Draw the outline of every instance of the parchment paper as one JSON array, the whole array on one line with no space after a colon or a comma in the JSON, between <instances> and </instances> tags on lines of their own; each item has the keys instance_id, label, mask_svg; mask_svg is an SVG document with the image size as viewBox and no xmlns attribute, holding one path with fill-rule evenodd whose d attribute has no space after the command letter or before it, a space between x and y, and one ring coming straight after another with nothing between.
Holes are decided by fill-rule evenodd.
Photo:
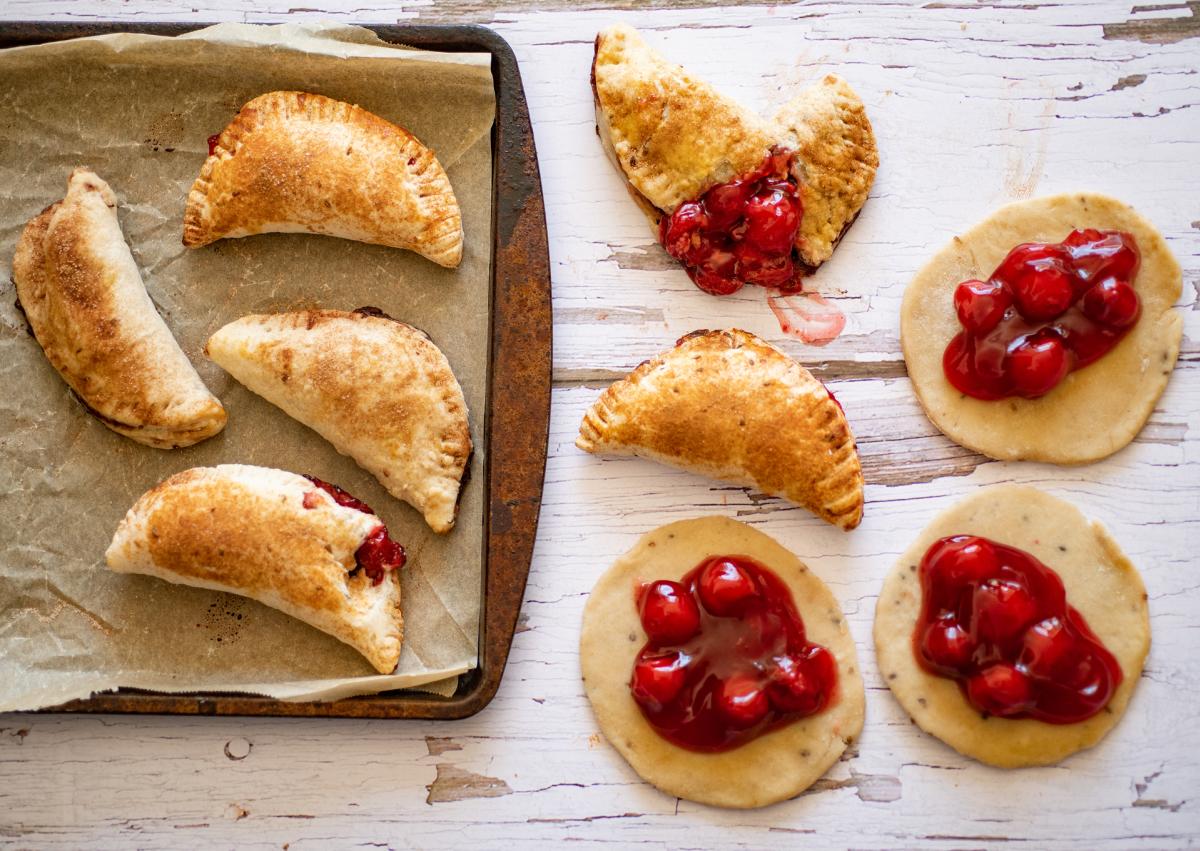
<instances>
[{"instance_id":1,"label":"parchment paper","mask_svg":"<svg viewBox=\"0 0 1200 851\"><path fill-rule=\"evenodd\" d=\"M338 25L221 25L177 39L125 34L0 51L0 388L0 710L34 709L119 686L176 692L241 691L292 699L330 698L424 684L452 691L455 675L476 666L481 585L483 422L488 343L493 86L488 55L426 53L387 46L368 30ZM256 464L307 473L340 485L372 506L410 555L403 574L404 649L396 675L380 677L356 651L292 618L243 598L108 572L102 556L120 519L141 493L178 470L225 462ZM207 156L206 137L221 130L247 100L276 88L316 92L362 106L408 129L438 154L462 207L466 244L461 268L447 271L410 252L318 236L268 235L223 241L197 251L182 248L181 230L186 194ZM317 306L350 309L369 304L427 331L446 354L467 396L475 451L456 529L443 537L430 532L416 511L393 498L368 474L317 435L245 389L202 356L203 343L217 328L246 314ZM120 201L119 216L152 299L209 387L224 403L230 417L224 433L192 448L163 451L143 447L106 429L73 399L15 309L10 260L24 222L64 194L69 172L86 164L111 184Z\"/></svg>"}]
</instances>

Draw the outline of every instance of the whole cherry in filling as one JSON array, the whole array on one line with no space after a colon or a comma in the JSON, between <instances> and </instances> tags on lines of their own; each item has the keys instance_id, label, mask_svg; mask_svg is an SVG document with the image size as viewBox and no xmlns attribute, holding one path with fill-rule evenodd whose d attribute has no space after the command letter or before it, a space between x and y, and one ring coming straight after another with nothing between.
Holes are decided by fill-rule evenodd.
<instances>
[{"instance_id":1,"label":"whole cherry in filling","mask_svg":"<svg viewBox=\"0 0 1200 851\"><path fill-rule=\"evenodd\" d=\"M919 566L923 604L913 637L914 652L921 666L930 672L957 680L970 704L985 714L1009 718L1034 718L1058 725L1087 720L1105 707L1124 678L1120 666L1088 626L1082 615L1067 603L1065 587L1057 574L1029 553L976 536L962 535L940 539L929 548Z\"/></svg>"},{"instance_id":2,"label":"whole cherry in filling","mask_svg":"<svg viewBox=\"0 0 1200 851\"><path fill-rule=\"evenodd\" d=\"M370 532L356 551L355 556L357 568L362 569L376 586L382 583L388 571L401 569L406 561L406 555L403 547L389 536L386 526L382 523ZM303 476L318 488L331 496L338 505L369 514L375 514L371 508L339 487L312 476ZM317 508L319 498L315 492L309 492L304 495L303 506L308 509Z\"/></svg>"},{"instance_id":3,"label":"whole cherry in filling","mask_svg":"<svg viewBox=\"0 0 1200 851\"><path fill-rule=\"evenodd\" d=\"M710 189L697 199L680 204L672 214L663 216L660 221L660 240L668 252L683 264L694 283L702 290L717 295L731 294L747 283L776 288L785 293L798 292L801 288L802 271L793 261L793 250L803 211L798 189L788 174L790 152L772 150L758 170Z\"/></svg>"},{"instance_id":4,"label":"whole cherry in filling","mask_svg":"<svg viewBox=\"0 0 1200 851\"><path fill-rule=\"evenodd\" d=\"M837 681L836 661L828 650L806 640L804 625L786 585L768 568L747 556L720 556L708 558L678 581L658 580L639 587L636 601L647 641L637 656L630 682L631 694L652 727L668 741L690 750L708 752L728 750L825 708L834 697Z\"/></svg>"},{"instance_id":5,"label":"whole cherry in filling","mask_svg":"<svg viewBox=\"0 0 1200 851\"><path fill-rule=\"evenodd\" d=\"M969 280L957 286L952 300L962 331L951 340L943 355L943 368L949 382L958 390L973 397L988 400L1017 396L1035 399L1053 390L1070 372L1093 363L1113 348L1135 326L1140 314L1140 301L1132 285L1140 264L1138 248L1130 233L1075 230L1060 244L1025 243L1014 248L986 281Z\"/></svg>"}]
</instances>

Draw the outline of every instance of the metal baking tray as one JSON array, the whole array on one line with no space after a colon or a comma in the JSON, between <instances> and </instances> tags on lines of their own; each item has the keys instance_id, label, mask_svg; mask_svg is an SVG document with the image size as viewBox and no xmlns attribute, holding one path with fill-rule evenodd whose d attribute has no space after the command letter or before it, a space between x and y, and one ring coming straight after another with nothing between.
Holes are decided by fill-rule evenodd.
<instances>
[{"instance_id":1,"label":"metal baking tray","mask_svg":"<svg viewBox=\"0 0 1200 851\"><path fill-rule=\"evenodd\" d=\"M293 702L235 694L174 695L124 690L67 703L44 712L450 719L472 716L488 704L498 689L514 634L530 564L540 508L549 430L552 334L549 263L543 199L531 125L517 62L510 46L491 29L474 25L365 25L385 41L427 50L490 53L497 105L492 133L493 183L490 349L483 431L487 447L483 478L486 489L478 667L462 675L454 694L446 698L414 691L390 692L326 702ZM0 22L0 48L120 32L173 36L211 25L207 23L88 23Z\"/></svg>"}]
</instances>

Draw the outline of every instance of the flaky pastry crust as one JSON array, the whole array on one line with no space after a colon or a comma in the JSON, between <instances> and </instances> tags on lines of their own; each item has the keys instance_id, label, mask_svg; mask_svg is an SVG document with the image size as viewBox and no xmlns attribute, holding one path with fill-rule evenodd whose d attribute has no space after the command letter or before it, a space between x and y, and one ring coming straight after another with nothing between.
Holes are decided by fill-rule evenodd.
<instances>
[{"instance_id":1,"label":"flaky pastry crust","mask_svg":"<svg viewBox=\"0 0 1200 851\"><path fill-rule=\"evenodd\" d=\"M632 374L610 386L584 415L576 445L587 452L636 455L734 483L754 486L769 494L784 497L846 531L859 525L863 509L863 480L855 440L842 409L821 382L783 352L750 333L736 329L725 331L698 331L680 340L676 347L640 365Z\"/></svg>"},{"instance_id":2,"label":"flaky pastry crust","mask_svg":"<svg viewBox=\"0 0 1200 851\"><path fill-rule=\"evenodd\" d=\"M792 152L792 173L800 186L804 209L796 246L802 262L812 269L826 261L865 203L879 161L874 136L863 104L848 84L832 74L801 92L768 122L652 50L633 27L615 24L597 35L592 74L598 134L607 153L627 180L632 194L653 224L684 202L697 198L712 187L757 169L774 147Z\"/></svg>"},{"instance_id":3,"label":"flaky pastry crust","mask_svg":"<svg viewBox=\"0 0 1200 851\"><path fill-rule=\"evenodd\" d=\"M407 131L359 107L316 94L291 91L266 92L246 104L222 133L189 193L184 221L183 243L196 248L222 238L274 232L314 233L411 250L445 267L457 267L463 252L463 232L459 206L445 171L433 152Z\"/></svg>"},{"instance_id":4,"label":"flaky pastry crust","mask_svg":"<svg viewBox=\"0 0 1200 851\"><path fill-rule=\"evenodd\" d=\"M391 494L421 511L430 527L441 534L454 526L461 480L472 450L466 401L445 356L422 331L377 313L310 310L301 312L246 316L221 328L207 341L206 354L248 388L325 437L336 449L369 470Z\"/></svg>"},{"instance_id":5,"label":"flaky pastry crust","mask_svg":"<svg viewBox=\"0 0 1200 851\"><path fill-rule=\"evenodd\" d=\"M219 433L226 423L226 413L218 400L207 389L152 303L118 222L116 197L107 183L89 169L76 168L69 178L66 198L50 206L27 224L20 238L13 261L13 275L19 300L34 335L50 362L87 408L107 427L144 445L165 449L191 445Z\"/></svg>"},{"instance_id":6,"label":"flaky pastry crust","mask_svg":"<svg viewBox=\"0 0 1200 851\"><path fill-rule=\"evenodd\" d=\"M210 468L195 468L176 474L143 495L124 517L106 553L107 566L115 572L145 574L178 584L238 594L271 606L343 641L362 653L380 673L391 673L398 661L402 642L401 585L398 571L389 571L378 586L362 570L356 571L355 553L368 535L384 524L377 516L338 505L328 494L300 475L274 469L242 465L222 465Z\"/></svg>"}]
</instances>

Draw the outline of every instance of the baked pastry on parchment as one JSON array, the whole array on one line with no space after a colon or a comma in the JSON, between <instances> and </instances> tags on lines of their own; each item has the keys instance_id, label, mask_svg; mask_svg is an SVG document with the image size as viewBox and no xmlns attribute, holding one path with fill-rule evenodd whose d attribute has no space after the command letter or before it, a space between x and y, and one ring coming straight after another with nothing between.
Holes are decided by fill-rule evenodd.
<instances>
[{"instance_id":1,"label":"baked pastry on parchment","mask_svg":"<svg viewBox=\"0 0 1200 851\"><path fill-rule=\"evenodd\" d=\"M597 35L592 71L597 127L604 148L628 182L631 193L650 219L667 250L682 261L699 287L713 293L731 292L745 282L795 291L800 276L826 261L865 203L879 161L874 136L862 102L845 81L831 74L801 92L768 121L759 117L651 49L634 28L616 24ZM755 231L758 219L764 223L763 236L741 235L741 230ZM708 206L697 215L696 204Z\"/></svg>"},{"instance_id":2,"label":"baked pastry on parchment","mask_svg":"<svg viewBox=\"0 0 1200 851\"><path fill-rule=\"evenodd\" d=\"M736 520L715 516L675 522L647 533L596 582L584 610L579 652L585 690L602 733L642 778L670 795L717 806L741 808L759 807L796 796L822 776L861 732L864 715L864 688L853 639L838 604L826 585L790 552L770 537ZM648 621L659 634L666 631L661 611L648 616L647 595L659 589L682 596L690 604L688 576L700 570L700 596L688 634L667 635L662 640L678 648L665 652L645 629ZM747 562L759 571L748 600L719 615L708 608L706 590L722 589L706 584L705 573L715 567L725 590L734 590ZM662 733L677 715L656 700L687 700L686 726L693 741L730 736L735 740L719 747L681 746ZM760 595L776 597L766 618ZM814 697L817 678L825 683L824 693ZM649 681L638 677L643 665L653 674ZM669 663L661 677L653 673L663 661ZM740 717L726 718L727 705ZM796 641L807 648L796 654ZM763 584L762 568L771 574Z\"/></svg>"},{"instance_id":3,"label":"baked pastry on parchment","mask_svg":"<svg viewBox=\"0 0 1200 851\"><path fill-rule=\"evenodd\" d=\"M682 338L672 349L640 365L629 376L609 386L584 416L576 446L591 453L635 455L737 484L749 485L803 506L821 518L848 531L860 524L863 508L863 476L854 438L841 406L823 384L783 352L750 333L736 329L724 331L697 331Z\"/></svg>"},{"instance_id":4,"label":"baked pastry on parchment","mask_svg":"<svg viewBox=\"0 0 1200 851\"><path fill-rule=\"evenodd\" d=\"M106 182L87 168L78 168L69 176L67 196L30 221L22 232L13 261L13 274L19 303L47 358L83 403L105 426L142 444L158 448L187 447L221 432L227 416L219 401L210 393L154 307L119 225L116 197Z\"/></svg>"},{"instance_id":5,"label":"baked pastry on parchment","mask_svg":"<svg viewBox=\"0 0 1200 851\"><path fill-rule=\"evenodd\" d=\"M356 648L381 673L391 673L399 659L402 637L400 568L405 560L403 548L391 540L382 521L365 505L332 485L285 471L247 465L222 465L210 468L194 468L172 476L142 496L124 517L106 553L107 566L115 572L144 574L179 584L237 594L276 608Z\"/></svg>"},{"instance_id":6,"label":"baked pastry on parchment","mask_svg":"<svg viewBox=\"0 0 1200 851\"><path fill-rule=\"evenodd\" d=\"M206 354L248 388L315 431L374 475L391 494L421 511L430 527L441 534L454 527L462 478L472 450L465 397L445 357L423 332L368 308L355 312L320 310L246 316L219 329L206 344Z\"/></svg>"},{"instance_id":7,"label":"baked pastry on parchment","mask_svg":"<svg viewBox=\"0 0 1200 851\"><path fill-rule=\"evenodd\" d=\"M1120 721L1140 677L1151 644L1146 590L1138 572L1101 524L1089 521L1072 505L1029 486L1001 485L979 490L935 518L897 562L884 583L876 607L874 638L880 673L903 709L920 727L968 757L1005 768L1056 763L1078 750L1093 746ZM915 634L924 615L925 589L958 580L974 586L959 598L958 612L947 612L919 635ZM965 665L997 664L962 682L930 667L958 654ZM1032 557L1056 574L1061 583L1032 581L1012 569L1024 556ZM1043 597L1061 609L1063 592L1070 613L1045 617ZM1027 703L1032 691L1050 712ZM1083 644L1089 645L1078 659L1071 656ZM945 618L957 621L946 632ZM916 653L927 654L924 665Z\"/></svg>"},{"instance_id":8,"label":"baked pastry on parchment","mask_svg":"<svg viewBox=\"0 0 1200 851\"><path fill-rule=\"evenodd\" d=\"M456 268L462 257L463 233L459 206L445 171L433 152L407 131L359 107L316 94L291 91L266 92L248 103L219 135L188 196L182 240L187 247L200 247L219 239L275 232L321 234L412 250L442 266Z\"/></svg>"},{"instance_id":9,"label":"baked pastry on parchment","mask_svg":"<svg viewBox=\"0 0 1200 851\"><path fill-rule=\"evenodd\" d=\"M1095 193L1069 193L1013 203L1003 207L944 247L920 270L905 291L901 314L901 344L914 390L929 419L953 441L996 459L1041 461L1059 464L1083 464L1103 458L1125 447L1142 428L1164 390L1178 355L1183 331L1182 316L1172 307L1181 294L1182 270L1156 228L1123 202ZM1061 318L1050 315L1059 305L1051 304L1045 321L1024 320L1010 307L996 333L1011 321L1021 331L1043 324L1063 329L1068 343L1080 331L1123 337L1091 363L1064 374L1046 390L1033 397L975 398L952 385L945 370L946 349L964 330L956 311L956 293L967 283L980 289L993 285L993 270L1001 272L1033 243L1047 244L1040 253L1060 251L1060 241L1081 243L1066 248L1068 254L1092 249L1084 241L1091 240L1104 253L1115 253L1116 237L1134 243L1137 253L1111 279L1105 266L1089 280L1075 282L1074 303ZM1107 287L1134 292L1134 325L1113 329L1079 314L1089 310L1088 299ZM1043 331L1052 346L1060 331ZM1014 357L1010 344L1003 365L1009 367ZM1032 293L1045 299L1045 282ZM1053 256L1032 263L1057 263ZM1081 283L1097 293L1080 293Z\"/></svg>"}]
</instances>

